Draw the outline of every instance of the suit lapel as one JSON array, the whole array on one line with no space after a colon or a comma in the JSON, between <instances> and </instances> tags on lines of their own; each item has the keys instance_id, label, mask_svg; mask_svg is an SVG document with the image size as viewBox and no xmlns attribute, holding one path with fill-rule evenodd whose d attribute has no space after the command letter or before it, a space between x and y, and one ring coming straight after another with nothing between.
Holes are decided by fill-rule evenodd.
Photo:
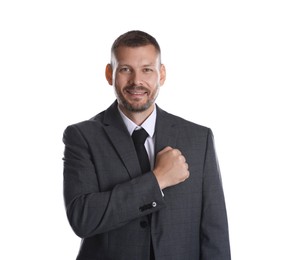
<instances>
[{"instance_id":1,"label":"suit lapel","mask_svg":"<svg viewBox=\"0 0 287 260\"><path fill-rule=\"evenodd\" d=\"M170 115L169 117L169 114L157 107L157 117L155 133L156 133L155 144L155 156L157 155L156 154L167 146L171 146L172 148L176 148L176 143L178 132L175 124L173 120L172 122Z\"/></svg>"},{"instance_id":2,"label":"suit lapel","mask_svg":"<svg viewBox=\"0 0 287 260\"><path fill-rule=\"evenodd\" d=\"M135 178L141 174L141 170L138 161L137 156L132 139L129 134L123 121L119 113L117 106L117 102L114 102L106 111L104 118L104 128L110 140L126 168L131 178Z\"/></svg>"},{"instance_id":3,"label":"suit lapel","mask_svg":"<svg viewBox=\"0 0 287 260\"><path fill-rule=\"evenodd\" d=\"M110 140L126 168L131 178L134 178L141 175L141 171L137 156L132 139L129 134L123 121L119 113L116 100L106 111L103 121L105 130ZM176 147L176 143L178 132L175 124L171 119L169 114L157 107L157 116L155 130L155 156L160 151L167 146Z\"/></svg>"}]
</instances>

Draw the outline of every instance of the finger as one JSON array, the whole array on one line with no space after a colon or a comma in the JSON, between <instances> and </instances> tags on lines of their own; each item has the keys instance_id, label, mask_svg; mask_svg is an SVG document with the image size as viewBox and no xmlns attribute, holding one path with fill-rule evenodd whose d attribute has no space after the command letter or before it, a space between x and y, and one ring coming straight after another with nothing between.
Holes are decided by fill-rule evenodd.
<instances>
[{"instance_id":1,"label":"finger","mask_svg":"<svg viewBox=\"0 0 287 260\"><path fill-rule=\"evenodd\" d=\"M166 147L159 152L159 154L161 154L167 152L171 150L173 150L173 148L169 146Z\"/></svg>"},{"instance_id":2,"label":"finger","mask_svg":"<svg viewBox=\"0 0 287 260\"><path fill-rule=\"evenodd\" d=\"M180 154L179 157L180 162L185 163L186 161L185 157L184 156Z\"/></svg>"},{"instance_id":3,"label":"finger","mask_svg":"<svg viewBox=\"0 0 287 260\"><path fill-rule=\"evenodd\" d=\"M172 149L173 153L176 155L177 155L181 156L182 154L180 150L175 148L176 149Z\"/></svg>"}]
</instances>

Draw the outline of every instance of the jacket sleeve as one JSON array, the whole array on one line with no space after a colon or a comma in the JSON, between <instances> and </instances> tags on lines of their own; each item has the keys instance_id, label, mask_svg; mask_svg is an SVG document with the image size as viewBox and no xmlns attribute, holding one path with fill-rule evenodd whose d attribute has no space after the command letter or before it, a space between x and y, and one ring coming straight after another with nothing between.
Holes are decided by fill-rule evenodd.
<instances>
[{"instance_id":1,"label":"jacket sleeve","mask_svg":"<svg viewBox=\"0 0 287 260\"><path fill-rule=\"evenodd\" d=\"M98 172L96 172L89 145L87 141L77 125L71 125L65 131L63 137L63 141L65 145L64 156L64 197L67 215L70 224L74 231L78 236L83 238L91 236L118 228L137 218L147 215L160 209L165 206L157 181L152 172L147 173L129 181L115 185L111 190L105 191L101 191L98 180ZM117 172L111 172L105 174L117 174Z\"/></svg>"},{"instance_id":2,"label":"jacket sleeve","mask_svg":"<svg viewBox=\"0 0 287 260\"><path fill-rule=\"evenodd\" d=\"M203 205L201 227L201 260L231 260L230 251L227 216L224 196L219 166L216 155L212 131L209 130L206 147L203 182Z\"/></svg>"}]
</instances>

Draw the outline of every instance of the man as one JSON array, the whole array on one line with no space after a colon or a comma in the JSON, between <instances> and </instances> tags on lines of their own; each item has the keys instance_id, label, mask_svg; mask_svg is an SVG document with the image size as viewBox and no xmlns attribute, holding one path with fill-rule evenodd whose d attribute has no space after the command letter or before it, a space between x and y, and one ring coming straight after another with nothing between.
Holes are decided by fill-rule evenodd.
<instances>
[{"instance_id":1,"label":"man","mask_svg":"<svg viewBox=\"0 0 287 260\"><path fill-rule=\"evenodd\" d=\"M114 86L117 99L109 108L91 119L68 127L65 131L63 139L65 144L64 161L64 193L67 215L71 226L76 234L83 239L77 260L111 259L118 260L145 260L149 259L164 260L172 259L177 260L228 260L230 255L227 219L222 185L214 148L211 129L192 123L163 111L155 103L160 86L164 84L166 73L165 68L161 61L160 47L155 39L147 33L139 31L130 31L120 36L112 45L111 63L106 66L106 78L109 84ZM143 154L138 154L137 141L133 141L135 135L143 130L147 132L147 137L142 146L149 159L145 164Z\"/></svg>"}]
</instances>

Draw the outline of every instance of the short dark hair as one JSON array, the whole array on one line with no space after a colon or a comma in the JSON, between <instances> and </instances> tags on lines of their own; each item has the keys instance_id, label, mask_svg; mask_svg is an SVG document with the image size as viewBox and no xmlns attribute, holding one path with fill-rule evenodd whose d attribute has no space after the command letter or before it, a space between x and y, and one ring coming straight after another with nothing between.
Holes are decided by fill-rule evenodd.
<instances>
[{"instance_id":1,"label":"short dark hair","mask_svg":"<svg viewBox=\"0 0 287 260\"><path fill-rule=\"evenodd\" d=\"M157 41L154 37L147 33L139 30L133 30L125 33L119 36L114 42L111 48L111 52L112 54L116 54L116 50L120 47L124 46L125 47L136 47L145 46L150 44L154 46L157 51L159 55L160 60L161 58L161 52L160 47Z\"/></svg>"}]
</instances>

